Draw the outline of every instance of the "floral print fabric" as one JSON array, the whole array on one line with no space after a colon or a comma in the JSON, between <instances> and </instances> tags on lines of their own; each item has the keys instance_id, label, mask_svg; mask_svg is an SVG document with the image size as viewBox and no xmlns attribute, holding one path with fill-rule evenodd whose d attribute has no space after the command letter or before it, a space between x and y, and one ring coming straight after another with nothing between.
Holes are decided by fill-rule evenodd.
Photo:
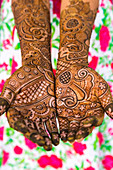
<instances>
[{"instance_id":1,"label":"floral print fabric","mask_svg":"<svg viewBox=\"0 0 113 170\"><path fill-rule=\"evenodd\" d=\"M59 146L53 148L51 152L47 152L41 147L39 147L26 138L20 133L16 131L9 127L7 120L6 115L0 116L0 170L16 170L20 169L33 170L41 169L50 170L58 169L67 170L113 170L113 120L106 115L102 125L99 127L94 128L93 133L91 134L80 143L75 141L73 144L60 142ZM94 69L107 81L110 86L113 95L113 0L101 0L100 5L94 26L91 41L89 53L89 66ZM11 0L1 0L0 3L1 10L0 21L1 21L0 26L0 92L1 92L6 79L17 69L21 66L21 56L19 39L15 25L11 8ZM51 7L51 18L52 40L52 62L54 74L57 67L58 50L59 46L60 39L59 32L59 24L60 10L61 0L54 0L50 1Z\"/></svg>"}]
</instances>

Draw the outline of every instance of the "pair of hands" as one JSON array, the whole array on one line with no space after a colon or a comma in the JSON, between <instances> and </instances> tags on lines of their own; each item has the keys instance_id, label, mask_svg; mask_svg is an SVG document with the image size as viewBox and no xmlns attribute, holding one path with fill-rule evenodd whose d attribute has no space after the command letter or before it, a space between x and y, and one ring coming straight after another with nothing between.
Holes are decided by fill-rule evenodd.
<instances>
[{"instance_id":1,"label":"pair of hands","mask_svg":"<svg viewBox=\"0 0 113 170\"><path fill-rule=\"evenodd\" d=\"M5 83L0 99L0 116L6 111L9 124L14 129L24 134L24 136L40 146L42 146L48 151L52 149L52 144L57 145L59 144L59 136L65 142L68 141L73 142L78 139L82 139L89 135L93 131L93 126L97 126L101 125L104 118L104 111L113 119L113 107L112 96L108 85L102 77L92 69L88 67L83 60L84 56L87 56L88 50L86 43L90 36L86 36L86 34L90 35L91 33L87 33L86 25L89 29L89 21L93 26L93 20L91 16L92 12L88 6L88 5L83 2L75 1L74 4L71 0L71 5L66 9L70 11L64 11L61 15L61 46L59 56L58 67L55 80L52 70L50 58L50 29L49 8L48 10L49 1L37 0L32 1L12 0L12 8L20 41L23 62L22 67L17 70ZM58 119L60 130L60 135L59 135L56 120L56 116ZM70 62L62 61L66 57ZM79 12L80 8L83 11L80 16ZM70 12L76 12L76 15ZM84 16L86 16L84 20Z\"/></svg>"},{"instance_id":2,"label":"pair of hands","mask_svg":"<svg viewBox=\"0 0 113 170\"><path fill-rule=\"evenodd\" d=\"M6 82L3 89L0 100L0 112L1 116L6 110L8 121L10 126L16 130L24 134L27 138L36 143L40 146L44 146L46 150L52 150L52 144L57 145L59 144L59 138L56 120L56 116L57 114L60 128L60 135L61 139L65 142L67 141L74 142L74 140L84 138L89 135L92 131L94 126L98 126L102 124L104 117L104 111L113 119L113 109L112 98L109 87L105 80L96 72L92 69L86 66L72 66L63 70L58 67L56 78L56 89L54 92L54 76L52 71L45 69L37 65L34 60L31 64L23 66L16 71ZM55 100L55 92L56 94L56 103Z\"/></svg>"}]
</instances>

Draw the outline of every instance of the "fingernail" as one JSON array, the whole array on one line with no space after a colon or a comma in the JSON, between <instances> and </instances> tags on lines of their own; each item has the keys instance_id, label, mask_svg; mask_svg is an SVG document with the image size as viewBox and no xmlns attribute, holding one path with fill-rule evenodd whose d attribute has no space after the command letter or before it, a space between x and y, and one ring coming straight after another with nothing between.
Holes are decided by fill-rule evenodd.
<instances>
[{"instance_id":1,"label":"fingernail","mask_svg":"<svg viewBox=\"0 0 113 170\"><path fill-rule=\"evenodd\" d=\"M44 146L45 145L45 141L43 140L38 140L36 143L40 146Z\"/></svg>"},{"instance_id":2,"label":"fingernail","mask_svg":"<svg viewBox=\"0 0 113 170\"><path fill-rule=\"evenodd\" d=\"M52 133L51 138L52 138L52 142L56 147L59 143L59 135L55 133Z\"/></svg>"},{"instance_id":3,"label":"fingernail","mask_svg":"<svg viewBox=\"0 0 113 170\"><path fill-rule=\"evenodd\" d=\"M76 139L75 138L74 136L70 136L69 138L68 136L68 141L71 142L72 142Z\"/></svg>"},{"instance_id":4,"label":"fingernail","mask_svg":"<svg viewBox=\"0 0 113 170\"><path fill-rule=\"evenodd\" d=\"M46 144L45 146L43 146L46 151L51 151L52 149L52 145L47 146Z\"/></svg>"}]
</instances>

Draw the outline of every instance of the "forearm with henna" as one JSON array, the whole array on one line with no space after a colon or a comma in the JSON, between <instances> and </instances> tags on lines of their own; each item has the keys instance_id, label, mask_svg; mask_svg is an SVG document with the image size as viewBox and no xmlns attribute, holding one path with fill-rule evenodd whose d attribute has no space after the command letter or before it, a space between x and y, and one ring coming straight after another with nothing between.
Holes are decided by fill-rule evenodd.
<instances>
[{"instance_id":1,"label":"forearm with henna","mask_svg":"<svg viewBox=\"0 0 113 170\"><path fill-rule=\"evenodd\" d=\"M57 108L58 116L60 127L60 134L63 141L68 141L72 142L76 139L84 138L89 135L92 131L94 126L98 126L102 124L104 117L104 112L106 111L109 117L113 118L113 109L112 96L108 85L104 79L96 72L92 69L88 67L88 54L91 35L93 26L97 12L99 0L62 0L61 10L60 33L60 46L56 77L56 88Z\"/></svg>"},{"instance_id":2,"label":"forearm with henna","mask_svg":"<svg viewBox=\"0 0 113 170\"><path fill-rule=\"evenodd\" d=\"M55 98L54 89L54 78L52 70L51 62L50 47L50 42L51 34L50 23L49 0L32 0L34 1L28 0L29 1L23 0L12 0L12 9L14 16L16 26L19 37L21 49L22 59L22 67L17 70L6 82L3 89L0 100L1 108L0 112L2 113L7 110L7 115L10 126L23 133L27 137L34 142L48 150L52 150L52 143L57 146L59 142L56 120Z\"/></svg>"}]
</instances>

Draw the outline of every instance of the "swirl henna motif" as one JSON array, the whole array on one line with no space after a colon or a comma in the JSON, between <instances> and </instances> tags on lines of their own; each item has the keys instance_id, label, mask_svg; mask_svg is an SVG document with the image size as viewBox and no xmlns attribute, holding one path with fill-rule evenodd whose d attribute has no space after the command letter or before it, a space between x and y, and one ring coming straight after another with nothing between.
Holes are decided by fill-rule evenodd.
<instances>
[{"instance_id":1,"label":"swirl henna motif","mask_svg":"<svg viewBox=\"0 0 113 170\"><path fill-rule=\"evenodd\" d=\"M109 87L105 80L96 72L92 69L88 67L88 55L89 43L93 25L96 14L97 9L92 9L90 5L90 0L88 2L73 0L68 0L68 4L66 8L61 11L61 22L60 20L61 36L60 46L57 71L56 76L56 98L58 118L60 127L60 134L61 138L64 142L68 141L72 142L76 139L82 139L89 135L92 131L94 126L98 126L102 124L104 117L105 110L109 117L113 118L113 102Z\"/></svg>"},{"instance_id":2,"label":"swirl henna motif","mask_svg":"<svg viewBox=\"0 0 113 170\"><path fill-rule=\"evenodd\" d=\"M22 67L17 70L6 82L3 89L0 100L0 115L7 111L7 116L10 126L18 131L22 133L28 138L39 145L44 147L47 151L52 149L52 142L54 145L58 145L59 139L56 121L55 95L54 90L54 76L52 72L51 60L50 49L50 23L49 4L48 0L44 1L36 0L31 1L21 0L12 0L12 8L15 20L15 22L19 37L20 41L22 56Z\"/></svg>"}]
</instances>

